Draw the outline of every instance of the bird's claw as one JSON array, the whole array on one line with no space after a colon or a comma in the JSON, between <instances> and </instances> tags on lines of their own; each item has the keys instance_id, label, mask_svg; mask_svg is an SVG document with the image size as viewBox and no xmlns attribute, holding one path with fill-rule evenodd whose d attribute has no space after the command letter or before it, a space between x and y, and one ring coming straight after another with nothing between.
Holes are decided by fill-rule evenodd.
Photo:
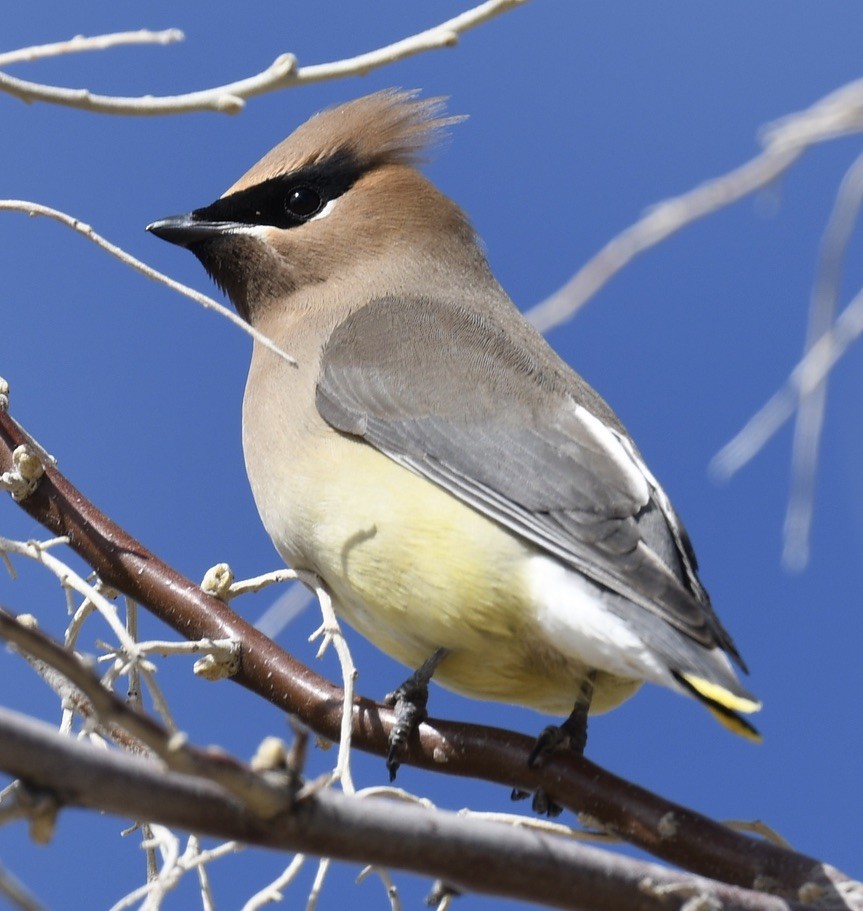
<instances>
[{"instance_id":1,"label":"bird's claw","mask_svg":"<svg viewBox=\"0 0 863 911\"><path fill-rule=\"evenodd\" d=\"M398 756L403 751L408 739L427 716L428 688L427 683L420 683L411 678L384 698L385 703L394 707L396 718L388 738L388 750L386 764L391 782L395 780L400 763Z\"/></svg>"}]
</instances>

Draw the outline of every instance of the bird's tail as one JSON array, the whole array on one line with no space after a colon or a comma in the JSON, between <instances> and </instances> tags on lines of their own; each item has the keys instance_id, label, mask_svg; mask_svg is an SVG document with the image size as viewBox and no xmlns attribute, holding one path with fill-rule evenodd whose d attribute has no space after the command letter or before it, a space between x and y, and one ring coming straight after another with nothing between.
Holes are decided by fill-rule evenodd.
<instances>
[{"instance_id":1,"label":"bird's tail","mask_svg":"<svg viewBox=\"0 0 863 911\"><path fill-rule=\"evenodd\" d=\"M699 700L721 724L733 732L754 742L761 742L762 738L756 728L739 713L751 713L761 709L761 703L750 697L733 693L724 687L693 674L672 671L674 678L688 693Z\"/></svg>"}]
</instances>

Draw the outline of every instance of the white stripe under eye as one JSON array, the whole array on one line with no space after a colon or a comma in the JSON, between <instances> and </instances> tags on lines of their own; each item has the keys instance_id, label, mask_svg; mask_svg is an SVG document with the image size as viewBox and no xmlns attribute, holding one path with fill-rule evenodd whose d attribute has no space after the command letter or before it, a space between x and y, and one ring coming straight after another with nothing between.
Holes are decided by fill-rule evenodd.
<instances>
[{"instance_id":1,"label":"white stripe under eye","mask_svg":"<svg viewBox=\"0 0 863 911\"><path fill-rule=\"evenodd\" d=\"M332 199L323 207L319 213L312 217L309 221L319 220L329 215L332 211L338 199Z\"/></svg>"}]
</instances>

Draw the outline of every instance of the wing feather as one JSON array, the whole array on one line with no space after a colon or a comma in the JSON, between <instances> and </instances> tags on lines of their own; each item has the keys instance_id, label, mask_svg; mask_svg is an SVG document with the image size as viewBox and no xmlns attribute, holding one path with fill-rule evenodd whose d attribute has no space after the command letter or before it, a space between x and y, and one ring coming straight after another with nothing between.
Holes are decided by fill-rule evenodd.
<instances>
[{"instance_id":1,"label":"wing feather","mask_svg":"<svg viewBox=\"0 0 863 911\"><path fill-rule=\"evenodd\" d=\"M519 324L515 332L479 309L439 300L382 298L353 313L332 334L323 352L316 399L319 414L335 429L360 438L399 463L452 493L474 508L631 602L634 610L650 611L707 649L719 645L741 663L733 643L721 625L696 574L695 563L685 530L618 420L599 396L563 363L539 335Z\"/></svg>"}]
</instances>

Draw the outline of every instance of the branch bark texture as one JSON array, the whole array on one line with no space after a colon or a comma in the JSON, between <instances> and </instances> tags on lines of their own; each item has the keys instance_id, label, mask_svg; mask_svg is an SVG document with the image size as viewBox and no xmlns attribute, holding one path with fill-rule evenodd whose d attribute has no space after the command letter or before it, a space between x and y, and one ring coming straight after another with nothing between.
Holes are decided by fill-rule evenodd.
<instances>
[{"instance_id":1,"label":"branch bark texture","mask_svg":"<svg viewBox=\"0 0 863 911\"><path fill-rule=\"evenodd\" d=\"M790 898L814 884L829 891L848 878L815 860L764 841L753 839L623 780L583 758L567 753L556 754L542 769L530 770L526 762L534 741L526 735L491 727L428 719L408 745L403 762L444 773L481 779L524 790L544 789L552 799L575 812L587 814L606 830L670 863L712 879L749 888L764 888ZM243 647L240 668L234 680L293 715L317 733L335 742L339 739L342 710L342 691L309 669L233 612L223 601L209 595L149 551L90 503L59 471L47 465L37 488L19 504L35 519L56 534L67 536L73 549L110 585L135 599L187 638L237 639ZM393 711L366 698L356 698L354 703L352 745L365 751L385 757ZM28 439L8 413L0 412L0 472L12 468L12 451Z\"/></svg>"}]
</instances>

